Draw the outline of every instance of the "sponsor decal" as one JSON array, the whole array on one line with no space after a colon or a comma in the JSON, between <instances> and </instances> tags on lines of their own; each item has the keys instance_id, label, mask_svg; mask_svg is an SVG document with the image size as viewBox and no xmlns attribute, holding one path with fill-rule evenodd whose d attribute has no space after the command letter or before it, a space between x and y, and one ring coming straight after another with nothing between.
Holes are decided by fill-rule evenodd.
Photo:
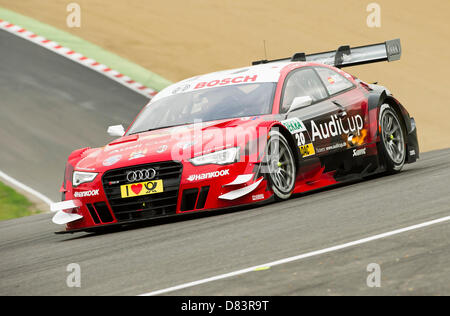
<instances>
[{"instance_id":1,"label":"sponsor decal","mask_svg":"<svg viewBox=\"0 0 450 316\"><path fill-rule=\"evenodd\" d=\"M225 78L221 80L214 80L207 82L200 82L193 88L195 89L199 89L207 87L221 86L230 84L234 84L251 82L255 82L257 79L258 75L254 75L252 76L248 75L246 76L239 76L232 78Z\"/></svg>"},{"instance_id":2,"label":"sponsor decal","mask_svg":"<svg viewBox=\"0 0 450 316\"><path fill-rule=\"evenodd\" d=\"M255 201L264 199L264 194L259 194L255 195L252 195L252 201Z\"/></svg>"},{"instance_id":3,"label":"sponsor decal","mask_svg":"<svg viewBox=\"0 0 450 316\"><path fill-rule=\"evenodd\" d=\"M97 190L84 191L78 192L74 192L74 197L77 198L89 197L94 196L98 196L99 194L99 189L95 189Z\"/></svg>"},{"instance_id":4,"label":"sponsor decal","mask_svg":"<svg viewBox=\"0 0 450 316\"><path fill-rule=\"evenodd\" d=\"M300 152L303 158L310 156L315 155L315 151L314 147L312 143L308 143L310 144L304 144L306 145L299 146Z\"/></svg>"},{"instance_id":5,"label":"sponsor decal","mask_svg":"<svg viewBox=\"0 0 450 316\"><path fill-rule=\"evenodd\" d=\"M353 149L353 157L361 156L366 154L366 148L361 148L363 149Z\"/></svg>"},{"instance_id":6,"label":"sponsor decal","mask_svg":"<svg viewBox=\"0 0 450 316\"><path fill-rule=\"evenodd\" d=\"M139 148L143 146L143 144L136 144L138 145L129 146L118 149L112 150L111 153L120 153L122 152L131 150Z\"/></svg>"},{"instance_id":7,"label":"sponsor decal","mask_svg":"<svg viewBox=\"0 0 450 316\"><path fill-rule=\"evenodd\" d=\"M145 157L147 152L147 151L146 147L145 149L137 151L132 152L130 155L128 160L131 160Z\"/></svg>"},{"instance_id":8,"label":"sponsor decal","mask_svg":"<svg viewBox=\"0 0 450 316\"><path fill-rule=\"evenodd\" d=\"M111 166L115 164L116 163L121 160L122 156L123 155L114 155L116 156L112 156L103 161L103 166Z\"/></svg>"},{"instance_id":9,"label":"sponsor decal","mask_svg":"<svg viewBox=\"0 0 450 316\"><path fill-rule=\"evenodd\" d=\"M195 145L198 142L195 140L193 141L177 143L177 145L178 147L183 149L184 150L185 150Z\"/></svg>"},{"instance_id":10,"label":"sponsor decal","mask_svg":"<svg viewBox=\"0 0 450 316\"><path fill-rule=\"evenodd\" d=\"M333 75L329 77L328 76L327 80L330 85L337 83L341 83L344 79L341 76L337 75Z\"/></svg>"},{"instance_id":11,"label":"sponsor decal","mask_svg":"<svg viewBox=\"0 0 450 316\"><path fill-rule=\"evenodd\" d=\"M162 153L166 151L168 148L168 146L167 145L163 145L159 147L156 152L158 153Z\"/></svg>"},{"instance_id":12,"label":"sponsor decal","mask_svg":"<svg viewBox=\"0 0 450 316\"><path fill-rule=\"evenodd\" d=\"M231 143L229 144L217 147L209 148L205 150L194 153L194 157L205 155L210 153L222 150L233 147L233 146Z\"/></svg>"},{"instance_id":13,"label":"sponsor decal","mask_svg":"<svg viewBox=\"0 0 450 316\"><path fill-rule=\"evenodd\" d=\"M343 142L344 143L340 143L317 149L316 152L319 153L336 149L341 149L339 148L347 147L347 143Z\"/></svg>"},{"instance_id":14,"label":"sponsor decal","mask_svg":"<svg viewBox=\"0 0 450 316\"><path fill-rule=\"evenodd\" d=\"M293 134L306 131L306 128L302 121L298 118L294 117L296 118L291 118L280 122L290 131Z\"/></svg>"},{"instance_id":15,"label":"sponsor decal","mask_svg":"<svg viewBox=\"0 0 450 316\"><path fill-rule=\"evenodd\" d=\"M167 130L167 132L163 133L164 132L152 134L144 136L143 136L139 139L147 140L145 141L152 140L158 138L160 138L171 136L172 130L180 127L174 127L172 128ZM157 141L166 142L169 140L166 138L165 139L159 140L156 141L159 142ZM185 128L185 126L182 126L181 128ZM142 146L142 144L138 145L141 146Z\"/></svg>"},{"instance_id":16,"label":"sponsor decal","mask_svg":"<svg viewBox=\"0 0 450 316\"><path fill-rule=\"evenodd\" d=\"M353 79L353 77L349 74L342 71L339 72L346 77L348 79Z\"/></svg>"},{"instance_id":17,"label":"sponsor decal","mask_svg":"<svg viewBox=\"0 0 450 316\"><path fill-rule=\"evenodd\" d=\"M190 84L187 84L183 86L179 86L175 88L172 92L172 94L176 94L178 93L187 91L190 87Z\"/></svg>"},{"instance_id":18,"label":"sponsor decal","mask_svg":"<svg viewBox=\"0 0 450 316\"><path fill-rule=\"evenodd\" d=\"M288 119L281 122L294 136L301 153L302 157L306 157L311 156L315 154L315 150L313 144L311 143L306 144L305 132L308 134L307 130L303 122L299 118L295 117L295 118Z\"/></svg>"},{"instance_id":19,"label":"sponsor decal","mask_svg":"<svg viewBox=\"0 0 450 316\"><path fill-rule=\"evenodd\" d=\"M132 184L123 185L120 187L121 191L121 197L124 198L147 195L164 192L163 184L163 180L157 180L153 181L150 181Z\"/></svg>"},{"instance_id":20,"label":"sponsor decal","mask_svg":"<svg viewBox=\"0 0 450 316\"><path fill-rule=\"evenodd\" d=\"M317 124L314 120L311 121L312 141L314 142L316 138L325 139L339 135L344 134L354 133L358 134L363 128L363 118L359 115L354 116L343 119L338 117L337 115L332 115L330 121L326 123Z\"/></svg>"},{"instance_id":21,"label":"sponsor decal","mask_svg":"<svg viewBox=\"0 0 450 316\"><path fill-rule=\"evenodd\" d=\"M189 181L193 181L204 180L229 175L229 169L225 169L227 170L224 170L212 172L200 174L191 175L186 179Z\"/></svg>"},{"instance_id":22,"label":"sponsor decal","mask_svg":"<svg viewBox=\"0 0 450 316\"><path fill-rule=\"evenodd\" d=\"M158 145L160 145L168 143L169 139L165 138L166 139L155 140L147 143L147 145L153 146Z\"/></svg>"},{"instance_id":23,"label":"sponsor decal","mask_svg":"<svg viewBox=\"0 0 450 316\"><path fill-rule=\"evenodd\" d=\"M416 154L415 150L410 150L410 156L415 156Z\"/></svg>"},{"instance_id":24,"label":"sponsor decal","mask_svg":"<svg viewBox=\"0 0 450 316\"><path fill-rule=\"evenodd\" d=\"M364 142L365 138L367 135L367 129L364 129L360 131L359 135L351 135L353 134L348 135L348 143L351 147L356 146L361 146Z\"/></svg>"}]
</instances>

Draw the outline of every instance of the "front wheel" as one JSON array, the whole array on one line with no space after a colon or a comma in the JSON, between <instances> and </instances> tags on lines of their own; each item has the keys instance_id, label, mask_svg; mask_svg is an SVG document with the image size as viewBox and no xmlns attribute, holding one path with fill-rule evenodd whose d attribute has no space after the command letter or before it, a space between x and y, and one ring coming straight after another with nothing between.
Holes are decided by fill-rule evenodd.
<instances>
[{"instance_id":1,"label":"front wheel","mask_svg":"<svg viewBox=\"0 0 450 316\"><path fill-rule=\"evenodd\" d=\"M396 111L387 104L383 104L380 109L379 122L381 137L381 154L384 159L388 173L395 173L401 170L405 162L406 154L406 148L403 128L400 120L397 115Z\"/></svg>"},{"instance_id":2,"label":"front wheel","mask_svg":"<svg viewBox=\"0 0 450 316\"><path fill-rule=\"evenodd\" d=\"M284 200L289 198L294 190L296 177L296 165L291 147L285 137L280 133L276 131L270 131L265 154L265 166L267 167L267 171L271 188L278 200Z\"/></svg>"}]
</instances>

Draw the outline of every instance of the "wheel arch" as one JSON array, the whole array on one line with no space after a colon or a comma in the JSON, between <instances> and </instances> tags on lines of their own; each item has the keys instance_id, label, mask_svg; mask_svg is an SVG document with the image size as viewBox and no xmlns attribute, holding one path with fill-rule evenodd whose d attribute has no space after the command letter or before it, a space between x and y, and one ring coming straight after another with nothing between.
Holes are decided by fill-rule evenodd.
<instances>
[{"instance_id":1,"label":"wheel arch","mask_svg":"<svg viewBox=\"0 0 450 316\"><path fill-rule=\"evenodd\" d=\"M379 127L379 116L381 107L383 104L387 104L395 111L397 115L400 120L405 138L405 142L407 143L409 134L411 130L411 126L409 114L406 110L390 93L385 90L380 91L382 92L377 91L376 93L372 93L369 97L369 111L376 109L377 113L377 127ZM379 137L379 128L377 129L377 134Z\"/></svg>"},{"instance_id":2,"label":"wheel arch","mask_svg":"<svg viewBox=\"0 0 450 316\"><path fill-rule=\"evenodd\" d=\"M296 166L296 174L298 175L300 168L300 164L301 158L300 151L295 140L293 135L287 130L287 128L280 123L276 123L271 126L270 131L274 128L278 128L278 130L286 139L294 155L294 158Z\"/></svg>"}]
</instances>

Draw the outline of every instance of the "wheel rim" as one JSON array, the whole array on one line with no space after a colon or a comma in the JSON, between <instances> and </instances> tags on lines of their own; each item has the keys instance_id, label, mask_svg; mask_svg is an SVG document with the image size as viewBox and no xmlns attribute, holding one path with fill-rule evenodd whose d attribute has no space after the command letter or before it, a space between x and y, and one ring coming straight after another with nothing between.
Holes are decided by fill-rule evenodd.
<instances>
[{"instance_id":1,"label":"wheel rim","mask_svg":"<svg viewBox=\"0 0 450 316\"><path fill-rule=\"evenodd\" d=\"M269 141L268 145L267 156L268 160L267 162L270 175L272 182L279 191L286 192L290 192L292 188L295 181L294 173L295 169L295 165L293 157L291 152L287 144L283 140L276 138L272 137Z\"/></svg>"},{"instance_id":2,"label":"wheel rim","mask_svg":"<svg viewBox=\"0 0 450 316\"><path fill-rule=\"evenodd\" d=\"M383 116L382 121L382 126L383 140L387 153L394 163L399 164L403 162L405 155L405 149L402 131L402 128L397 118L394 114L389 111L386 111Z\"/></svg>"}]
</instances>

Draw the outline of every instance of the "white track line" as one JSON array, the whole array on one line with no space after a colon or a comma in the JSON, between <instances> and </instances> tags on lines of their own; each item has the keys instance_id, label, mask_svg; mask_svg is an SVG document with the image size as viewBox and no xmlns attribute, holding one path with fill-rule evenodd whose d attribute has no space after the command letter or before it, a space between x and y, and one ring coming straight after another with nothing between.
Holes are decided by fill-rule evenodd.
<instances>
[{"instance_id":1,"label":"white track line","mask_svg":"<svg viewBox=\"0 0 450 316\"><path fill-rule=\"evenodd\" d=\"M0 179L2 179L6 182L8 182L14 186L32 195L41 200L50 206L54 202L50 199L44 195L26 185L11 177L4 173L4 172L0 171Z\"/></svg>"},{"instance_id":2,"label":"white track line","mask_svg":"<svg viewBox=\"0 0 450 316\"><path fill-rule=\"evenodd\" d=\"M380 234L362 239L331 247L283 259L239 270L225 274L215 276L208 278L179 285L160 290L155 291L139 295L142 296L152 296L171 292L207 283L232 277L252 272L259 269L271 267L307 258L332 252L355 246L406 232L422 228L436 224L450 221L450 216L440 218L415 225Z\"/></svg>"}]
</instances>

